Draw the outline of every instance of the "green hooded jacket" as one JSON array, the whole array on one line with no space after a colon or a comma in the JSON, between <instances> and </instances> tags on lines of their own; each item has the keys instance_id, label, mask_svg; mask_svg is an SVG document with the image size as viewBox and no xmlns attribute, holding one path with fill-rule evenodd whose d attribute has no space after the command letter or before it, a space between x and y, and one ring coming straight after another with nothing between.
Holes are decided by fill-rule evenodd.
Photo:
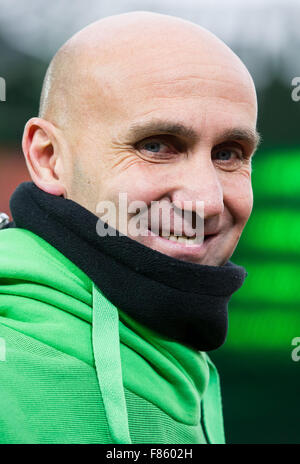
<instances>
[{"instance_id":1,"label":"green hooded jacket","mask_svg":"<svg viewBox=\"0 0 300 464\"><path fill-rule=\"evenodd\" d=\"M0 443L32 443L36 444L69 443L136 444L140 443L175 444L225 443L218 373L208 355L162 336L135 321L108 301L87 275L48 242L28 230L16 228L0 230Z\"/></svg>"}]
</instances>

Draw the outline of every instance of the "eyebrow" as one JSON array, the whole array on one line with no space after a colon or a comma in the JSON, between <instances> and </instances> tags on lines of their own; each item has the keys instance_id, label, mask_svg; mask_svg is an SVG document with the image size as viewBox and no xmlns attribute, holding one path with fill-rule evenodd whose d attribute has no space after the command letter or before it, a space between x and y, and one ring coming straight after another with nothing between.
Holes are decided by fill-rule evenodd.
<instances>
[{"instance_id":1,"label":"eyebrow","mask_svg":"<svg viewBox=\"0 0 300 464\"><path fill-rule=\"evenodd\" d=\"M136 139L146 137L160 133L161 134L168 134L180 136L191 140L196 141L199 136L193 128L176 122L155 119L144 123L133 123L129 128L126 136L130 139ZM253 130L249 128L237 127L239 128L227 129L217 137L221 143L235 140L247 142L255 149L257 148L261 140L261 137L257 130Z\"/></svg>"}]
</instances>

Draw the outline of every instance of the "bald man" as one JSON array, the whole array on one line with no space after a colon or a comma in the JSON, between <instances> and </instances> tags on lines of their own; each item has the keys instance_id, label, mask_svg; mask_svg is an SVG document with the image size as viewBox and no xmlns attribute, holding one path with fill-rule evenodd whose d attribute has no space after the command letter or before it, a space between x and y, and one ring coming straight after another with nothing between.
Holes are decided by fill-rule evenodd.
<instances>
[{"instance_id":1,"label":"bald man","mask_svg":"<svg viewBox=\"0 0 300 464\"><path fill-rule=\"evenodd\" d=\"M23 152L33 182L20 184L10 200L13 221L3 227L0 234L0 383L0 435L2 443L114 443L196 444L225 442L218 371L206 353L220 347L226 339L228 300L243 284L247 271L229 261L252 210L251 163L259 138L256 128L257 104L254 84L244 64L225 44L210 32L188 21L165 15L139 11L105 18L86 27L65 43L51 61L43 85L39 116L28 120L23 135Z\"/></svg>"}]
</instances>

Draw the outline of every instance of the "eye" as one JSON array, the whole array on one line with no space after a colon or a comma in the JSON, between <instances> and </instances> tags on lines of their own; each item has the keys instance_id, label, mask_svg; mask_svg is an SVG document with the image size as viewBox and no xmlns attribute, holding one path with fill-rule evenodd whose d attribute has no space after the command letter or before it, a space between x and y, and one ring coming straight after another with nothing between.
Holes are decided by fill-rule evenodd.
<instances>
[{"instance_id":1,"label":"eye","mask_svg":"<svg viewBox=\"0 0 300 464\"><path fill-rule=\"evenodd\" d=\"M167 145L160 142L155 141L151 141L143 144L144 149L151 152L158 153L162 151L160 150L166 151L161 147L165 146L164 147L168 148Z\"/></svg>"},{"instance_id":2,"label":"eye","mask_svg":"<svg viewBox=\"0 0 300 464\"><path fill-rule=\"evenodd\" d=\"M237 150L229 149L220 149L213 154L213 159L217 159L223 161L230 161L230 160L238 158L241 159L241 155L240 155L235 151Z\"/></svg>"},{"instance_id":3,"label":"eye","mask_svg":"<svg viewBox=\"0 0 300 464\"><path fill-rule=\"evenodd\" d=\"M144 155L150 157L155 157L160 160L163 160L171 158L178 153L177 149L174 147L175 143L168 143L163 139L152 138L150 139L144 140L136 144L136 148Z\"/></svg>"},{"instance_id":4,"label":"eye","mask_svg":"<svg viewBox=\"0 0 300 464\"><path fill-rule=\"evenodd\" d=\"M232 155L234 154L232 150L228 150L224 149L222 150L218 150L220 151L216 152L215 159L218 159L223 161L227 161L231 159L232 159Z\"/></svg>"},{"instance_id":5,"label":"eye","mask_svg":"<svg viewBox=\"0 0 300 464\"><path fill-rule=\"evenodd\" d=\"M231 170L236 169L242 165L244 156L243 155L243 150L239 148L227 148L223 147L225 148L220 148L216 150L212 153L212 158L217 164L225 169Z\"/></svg>"}]
</instances>

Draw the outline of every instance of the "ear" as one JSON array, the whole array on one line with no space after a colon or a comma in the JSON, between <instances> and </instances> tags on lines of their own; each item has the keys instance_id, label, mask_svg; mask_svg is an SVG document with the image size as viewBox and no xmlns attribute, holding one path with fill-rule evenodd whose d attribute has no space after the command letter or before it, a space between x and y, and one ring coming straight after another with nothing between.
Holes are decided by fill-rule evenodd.
<instances>
[{"instance_id":1,"label":"ear","mask_svg":"<svg viewBox=\"0 0 300 464\"><path fill-rule=\"evenodd\" d=\"M58 130L52 123L41 118L32 118L27 123L25 127L22 142L22 146L27 167L33 181L39 188L48 193L59 196L61 195L66 196L66 191L63 182L63 172L62 157L58 155L59 137Z\"/></svg>"}]
</instances>

